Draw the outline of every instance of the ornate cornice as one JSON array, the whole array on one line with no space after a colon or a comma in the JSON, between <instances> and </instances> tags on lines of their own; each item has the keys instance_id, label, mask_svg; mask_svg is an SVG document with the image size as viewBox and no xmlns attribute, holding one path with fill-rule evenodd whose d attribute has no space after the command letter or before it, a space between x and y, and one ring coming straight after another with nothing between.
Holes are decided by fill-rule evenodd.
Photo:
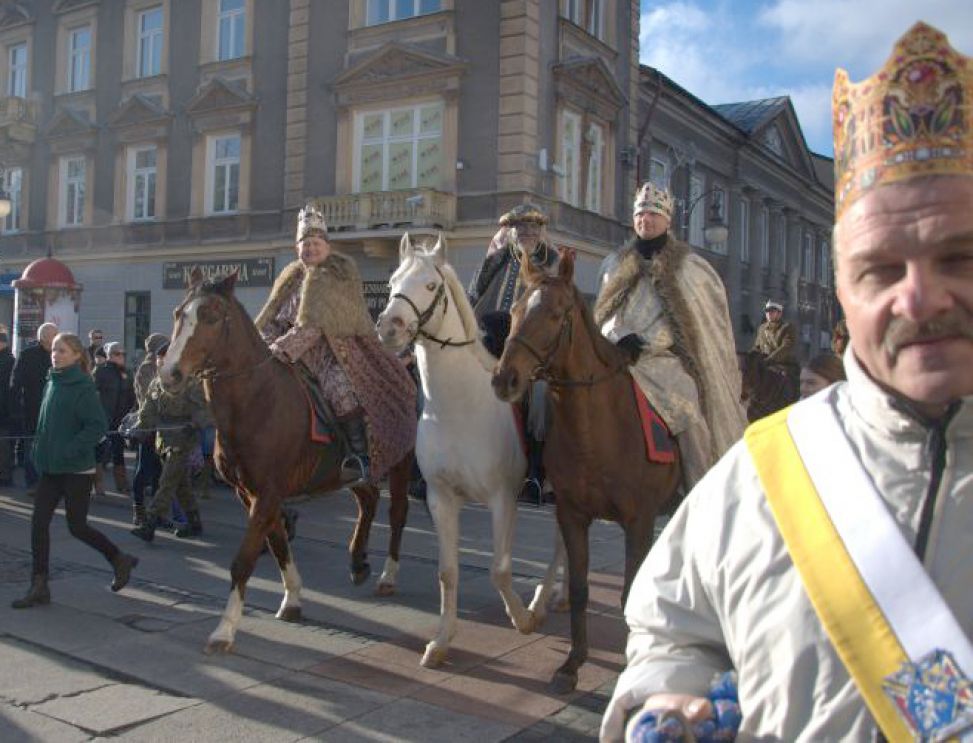
<instances>
[{"instance_id":1,"label":"ornate cornice","mask_svg":"<svg viewBox=\"0 0 973 743\"><path fill-rule=\"evenodd\" d=\"M627 99L604 60L599 57L574 58L553 66L556 95L560 98L569 101L586 110L593 110L596 115L606 121L612 121Z\"/></svg>"}]
</instances>

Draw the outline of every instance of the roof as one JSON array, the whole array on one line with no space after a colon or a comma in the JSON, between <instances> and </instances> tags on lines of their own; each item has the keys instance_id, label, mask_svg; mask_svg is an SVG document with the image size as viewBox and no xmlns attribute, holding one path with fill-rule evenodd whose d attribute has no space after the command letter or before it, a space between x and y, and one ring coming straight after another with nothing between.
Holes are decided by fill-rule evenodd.
<instances>
[{"instance_id":1,"label":"roof","mask_svg":"<svg viewBox=\"0 0 973 743\"><path fill-rule=\"evenodd\" d=\"M752 134L764 124L776 116L788 106L789 99L786 95L778 97L724 104L713 105L712 108L720 115L748 134Z\"/></svg>"},{"instance_id":2,"label":"roof","mask_svg":"<svg viewBox=\"0 0 973 743\"><path fill-rule=\"evenodd\" d=\"M53 258L46 257L35 260L27 266L21 278L14 281L13 286L18 289L23 288L67 288L74 289L80 287L69 268L63 263Z\"/></svg>"}]
</instances>

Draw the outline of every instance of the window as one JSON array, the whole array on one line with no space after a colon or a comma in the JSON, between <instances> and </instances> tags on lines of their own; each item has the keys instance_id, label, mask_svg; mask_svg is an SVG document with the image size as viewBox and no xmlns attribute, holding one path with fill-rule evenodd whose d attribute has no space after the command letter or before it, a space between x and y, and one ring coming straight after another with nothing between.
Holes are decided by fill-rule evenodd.
<instances>
[{"instance_id":1,"label":"window","mask_svg":"<svg viewBox=\"0 0 973 743\"><path fill-rule=\"evenodd\" d=\"M715 188L712 197L712 203L716 205L715 213L719 214L721 218L725 215L726 195L724 190L720 188ZM714 252L725 255L727 251L725 240L723 243L714 243L708 247Z\"/></svg>"},{"instance_id":2,"label":"window","mask_svg":"<svg viewBox=\"0 0 973 743\"><path fill-rule=\"evenodd\" d=\"M61 158L59 165L60 198L59 219L61 226L78 226L83 224L84 220L86 181L86 161L84 157L74 156Z\"/></svg>"},{"instance_id":3,"label":"window","mask_svg":"<svg viewBox=\"0 0 973 743\"><path fill-rule=\"evenodd\" d=\"M207 170L208 180L207 197L207 212L212 214L234 212L238 209L241 141L238 134L211 137L208 143L208 154L209 166Z\"/></svg>"},{"instance_id":4,"label":"window","mask_svg":"<svg viewBox=\"0 0 973 743\"><path fill-rule=\"evenodd\" d=\"M139 291L137 292L126 292L124 300L124 347L128 349L143 349L145 339L149 334L151 318L151 299L150 292ZM132 367L136 366L139 359L127 359Z\"/></svg>"},{"instance_id":5,"label":"window","mask_svg":"<svg viewBox=\"0 0 973 743\"><path fill-rule=\"evenodd\" d=\"M218 35L218 60L225 60L234 59L244 56L245 24L245 0L219 0L219 11L217 31Z\"/></svg>"},{"instance_id":6,"label":"window","mask_svg":"<svg viewBox=\"0 0 973 743\"><path fill-rule=\"evenodd\" d=\"M4 220L3 227L3 232L17 232L23 228L21 223L22 201L22 168L10 168L3 172L2 186L11 203L11 211Z\"/></svg>"},{"instance_id":7,"label":"window","mask_svg":"<svg viewBox=\"0 0 973 743\"><path fill-rule=\"evenodd\" d=\"M764 207L762 211L760 236L761 266L765 269L769 269L770 263L770 212L768 208Z\"/></svg>"},{"instance_id":8,"label":"window","mask_svg":"<svg viewBox=\"0 0 973 743\"><path fill-rule=\"evenodd\" d=\"M572 22L580 25L582 21L582 16L583 0L565 0L565 17Z\"/></svg>"},{"instance_id":9,"label":"window","mask_svg":"<svg viewBox=\"0 0 973 743\"><path fill-rule=\"evenodd\" d=\"M579 189L581 150L581 118L579 114L569 111L563 111L561 121L560 145L563 164L563 173L559 174L559 184L560 198L565 202L575 206L579 206Z\"/></svg>"},{"instance_id":10,"label":"window","mask_svg":"<svg viewBox=\"0 0 973 743\"><path fill-rule=\"evenodd\" d=\"M366 25L374 25L437 12L441 9L441 0L368 0L367 7Z\"/></svg>"},{"instance_id":11,"label":"window","mask_svg":"<svg viewBox=\"0 0 973 743\"><path fill-rule=\"evenodd\" d=\"M702 196L704 189L704 182L702 176L694 175L690 178L689 206L692 210L689 217L689 231L688 240L691 245L703 246L705 237L705 221L707 210Z\"/></svg>"},{"instance_id":12,"label":"window","mask_svg":"<svg viewBox=\"0 0 973 743\"><path fill-rule=\"evenodd\" d=\"M750 263L750 202L746 199L742 199L739 203L739 208L740 252L740 259L742 263Z\"/></svg>"},{"instance_id":13,"label":"window","mask_svg":"<svg viewBox=\"0 0 973 743\"><path fill-rule=\"evenodd\" d=\"M8 81L8 94L14 97L27 98L27 45L23 43L9 48L8 53L9 68Z\"/></svg>"},{"instance_id":14,"label":"window","mask_svg":"<svg viewBox=\"0 0 973 743\"><path fill-rule=\"evenodd\" d=\"M593 123L588 126L587 138L590 151L587 174L585 208L590 211L601 212L602 198L605 140L604 129L599 125Z\"/></svg>"},{"instance_id":15,"label":"window","mask_svg":"<svg viewBox=\"0 0 973 743\"><path fill-rule=\"evenodd\" d=\"M813 238L810 232L805 232L804 237L804 242L803 259L801 277L806 281L812 281L814 277L814 261Z\"/></svg>"},{"instance_id":16,"label":"window","mask_svg":"<svg viewBox=\"0 0 973 743\"><path fill-rule=\"evenodd\" d=\"M589 16L586 29L592 36L601 39L604 37L604 4L603 0L589 0Z\"/></svg>"},{"instance_id":17,"label":"window","mask_svg":"<svg viewBox=\"0 0 973 743\"><path fill-rule=\"evenodd\" d=\"M829 286L831 270L830 265L829 246L827 242L822 242L820 249L820 254L819 267L820 271L819 278L819 284L825 287Z\"/></svg>"},{"instance_id":18,"label":"window","mask_svg":"<svg viewBox=\"0 0 973 743\"><path fill-rule=\"evenodd\" d=\"M129 148L128 153L128 188L129 219L134 221L143 220L150 220L156 218L156 199L157 149L154 145L149 147Z\"/></svg>"},{"instance_id":19,"label":"window","mask_svg":"<svg viewBox=\"0 0 973 743\"><path fill-rule=\"evenodd\" d=\"M137 77L148 77L160 74L163 39L163 9L159 6L140 13L138 17L138 44Z\"/></svg>"},{"instance_id":20,"label":"window","mask_svg":"<svg viewBox=\"0 0 973 743\"><path fill-rule=\"evenodd\" d=\"M444 110L439 102L412 107L363 113L358 116L356 123L357 139L359 143L356 170L357 192L389 191L416 188L440 188L443 175L443 146L442 137Z\"/></svg>"},{"instance_id":21,"label":"window","mask_svg":"<svg viewBox=\"0 0 973 743\"><path fill-rule=\"evenodd\" d=\"M68 37L69 52L68 57L68 71L67 80L69 92L87 90L90 85L90 73L91 31L90 27L84 26L70 31Z\"/></svg>"}]
</instances>

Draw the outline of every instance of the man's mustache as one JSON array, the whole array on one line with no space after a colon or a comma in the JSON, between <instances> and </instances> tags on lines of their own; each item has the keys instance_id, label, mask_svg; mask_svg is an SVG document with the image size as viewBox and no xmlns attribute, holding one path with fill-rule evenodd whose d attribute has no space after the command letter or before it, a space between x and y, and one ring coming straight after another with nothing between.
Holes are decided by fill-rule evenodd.
<instances>
[{"instance_id":1,"label":"man's mustache","mask_svg":"<svg viewBox=\"0 0 973 743\"><path fill-rule=\"evenodd\" d=\"M960 308L955 308L948 313L926 321L918 322L899 317L893 318L886 331L883 343L884 350L893 361L902 347L914 343L939 340L945 338L962 337L973 341L973 315Z\"/></svg>"}]
</instances>

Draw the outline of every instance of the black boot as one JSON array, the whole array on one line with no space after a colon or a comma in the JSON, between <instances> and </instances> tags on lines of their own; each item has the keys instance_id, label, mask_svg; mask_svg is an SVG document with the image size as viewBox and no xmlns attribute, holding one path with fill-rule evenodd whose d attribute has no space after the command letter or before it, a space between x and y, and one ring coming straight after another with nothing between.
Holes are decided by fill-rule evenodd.
<instances>
[{"instance_id":1,"label":"black boot","mask_svg":"<svg viewBox=\"0 0 973 743\"><path fill-rule=\"evenodd\" d=\"M541 506L543 497L542 490L544 480L543 459L543 441L538 441L528 435L527 443L528 455L528 471L518 498L520 502L529 503L536 506Z\"/></svg>"},{"instance_id":2,"label":"black boot","mask_svg":"<svg viewBox=\"0 0 973 743\"><path fill-rule=\"evenodd\" d=\"M132 519L133 526L138 527L143 525L146 520L146 511L144 503L137 503L133 503L133 521Z\"/></svg>"},{"instance_id":3,"label":"black boot","mask_svg":"<svg viewBox=\"0 0 973 743\"><path fill-rule=\"evenodd\" d=\"M128 584L131 571L139 564L139 558L119 551L110 561L114 569L114 576L111 585L112 592L118 592Z\"/></svg>"},{"instance_id":4,"label":"black boot","mask_svg":"<svg viewBox=\"0 0 973 743\"><path fill-rule=\"evenodd\" d=\"M367 430L363 414L341 422L340 425L345 436L350 452L342 462L341 467L342 480L348 484L364 482L369 479L370 474L367 439Z\"/></svg>"},{"instance_id":5,"label":"black boot","mask_svg":"<svg viewBox=\"0 0 973 743\"><path fill-rule=\"evenodd\" d=\"M12 602L11 606L15 609L19 609L28 608L39 605L45 605L50 603L50 594L48 583L47 575L43 574L38 574L33 576L30 588L25 596Z\"/></svg>"},{"instance_id":6,"label":"black boot","mask_svg":"<svg viewBox=\"0 0 973 743\"><path fill-rule=\"evenodd\" d=\"M176 538L189 538L201 535L203 530L200 515L198 509L194 509L186 512L187 521L186 524L175 531Z\"/></svg>"},{"instance_id":7,"label":"black boot","mask_svg":"<svg viewBox=\"0 0 973 743\"><path fill-rule=\"evenodd\" d=\"M145 519L144 523L136 528L132 529L130 533L147 542L152 542L154 538L155 532L159 524L158 518L154 515L150 515Z\"/></svg>"}]
</instances>

